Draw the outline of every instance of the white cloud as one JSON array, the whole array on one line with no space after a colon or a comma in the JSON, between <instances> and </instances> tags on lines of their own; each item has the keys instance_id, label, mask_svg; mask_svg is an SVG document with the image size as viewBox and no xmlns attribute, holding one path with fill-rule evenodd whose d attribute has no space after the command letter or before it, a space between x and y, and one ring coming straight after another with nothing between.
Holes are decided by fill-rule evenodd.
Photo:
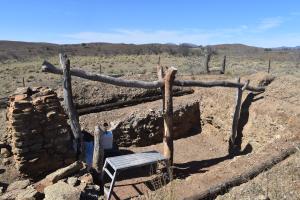
<instances>
[{"instance_id":1,"label":"white cloud","mask_svg":"<svg viewBox=\"0 0 300 200\"><path fill-rule=\"evenodd\" d=\"M262 19L260 23L257 28L258 30L263 31L278 27L282 24L284 20L283 19L282 17L276 17L272 18L266 18Z\"/></svg>"}]
</instances>

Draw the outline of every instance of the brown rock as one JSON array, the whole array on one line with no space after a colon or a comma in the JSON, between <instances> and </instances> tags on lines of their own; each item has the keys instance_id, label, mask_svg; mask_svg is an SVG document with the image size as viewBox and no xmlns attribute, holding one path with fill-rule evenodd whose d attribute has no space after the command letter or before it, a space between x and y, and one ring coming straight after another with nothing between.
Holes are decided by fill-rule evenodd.
<instances>
[{"instance_id":1,"label":"brown rock","mask_svg":"<svg viewBox=\"0 0 300 200\"><path fill-rule=\"evenodd\" d=\"M30 185L30 180L27 179L18 181L12 183L8 186L7 191L17 190L19 189L23 189Z\"/></svg>"},{"instance_id":2,"label":"brown rock","mask_svg":"<svg viewBox=\"0 0 300 200\"><path fill-rule=\"evenodd\" d=\"M45 200L64 200L66 199L79 200L82 192L79 189L72 186L66 183L62 182L59 182L55 184L49 186L44 189L45 196Z\"/></svg>"},{"instance_id":3,"label":"brown rock","mask_svg":"<svg viewBox=\"0 0 300 200\"><path fill-rule=\"evenodd\" d=\"M7 148L1 148L0 153L3 158L7 158L10 157L11 153Z\"/></svg>"}]
</instances>

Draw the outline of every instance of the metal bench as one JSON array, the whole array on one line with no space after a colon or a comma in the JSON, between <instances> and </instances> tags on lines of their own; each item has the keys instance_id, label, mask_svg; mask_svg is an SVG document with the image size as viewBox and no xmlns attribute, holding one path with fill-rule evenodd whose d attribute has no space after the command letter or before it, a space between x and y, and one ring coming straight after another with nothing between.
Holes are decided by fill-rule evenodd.
<instances>
[{"instance_id":1,"label":"metal bench","mask_svg":"<svg viewBox=\"0 0 300 200\"><path fill-rule=\"evenodd\" d=\"M116 179L116 177L120 171L133 168L154 164L160 161L166 162L165 163L168 168L169 166L168 160L163 156L163 155L156 151L148 151L150 152L145 152L126 155L106 158L103 168L102 173L102 181L103 179L104 174L107 174L111 180L110 187L108 188L104 186L104 194L107 198L109 200L111 196ZM112 173L108 170L108 166L109 166L113 169L113 173Z\"/></svg>"}]
</instances>

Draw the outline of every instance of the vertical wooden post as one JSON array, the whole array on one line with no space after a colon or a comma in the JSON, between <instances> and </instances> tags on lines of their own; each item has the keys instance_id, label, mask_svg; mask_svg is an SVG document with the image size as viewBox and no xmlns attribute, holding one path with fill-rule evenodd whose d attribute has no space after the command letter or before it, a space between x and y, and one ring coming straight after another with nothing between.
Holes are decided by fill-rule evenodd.
<instances>
[{"instance_id":1,"label":"vertical wooden post","mask_svg":"<svg viewBox=\"0 0 300 200\"><path fill-rule=\"evenodd\" d=\"M82 142L82 136L79 121L78 115L73 102L72 95L71 79L70 70L70 61L67 57L66 55L59 54L61 66L63 70L63 85L64 103L68 116L70 120L71 129L75 140L76 148L76 157L77 161L79 159L80 151L80 146Z\"/></svg>"},{"instance_id":2,"label":"vertical wooden post","mask_svg":"<svg viewBox=\"0 0 300 200\"><path fill-rule=\"evenodd\" d=\"M102 74L102 67L100 63L100 74Z\"/></svg>"},{"instance_id":3,"label":"vertical wooden post","mask_svg":"<svg viewBox=\"0 0 300 200\"><path fill-rule=\"evenodd\" d=\"M160 64L160 55L159 57L157 67L157 73L158 81L160 81L164 82L164 72L163 68ZM162 113L166 112L165 111L165 97L164 86L160 87L160 88L162 95Z\"/></svg>"},{"instance_id":4,"label":"vertical wooden post","mask_svg":"<svg viewBox=\"0 0 300 200\"><path fill-rule=\"evenodd\" d=\"M233 118L232 128L232 132L229 141L229 152L233 147L234 149L235 141L237 136L237 132L238 124L240 116L241 103L242 99L242 94L243 92L247 87L249 83L249 79L244 85L243 87L239 87L237 88L236 99L236 103ZM240 78L239 79L238 77L237 82L240 83Z\"/></svg>"},{"instance_id":5,"label":"vertical wooden post","mask_svg":"<svg viewBox=\"0 0 300 200\"><path fill-rule=\"evenodd\" d=\"M211 54L209 53L207 53L205 59L205 67L206 73L209 73L210 72L209 67L209 63L211 58Z\"/></svg>"},{"instance_id":6,"label":"vertical wooden post","mask_svg":"<svg viewBox=\"0 0 300 200\"><path fill-rule=\"evenodd\" d=\"M168 69L164 78L165 84L165 111L163 115L164 119L164 134L163 141L164 151L164 155L169 161L171 166L172 164L173 166L173 155L174 151L173 142L173 100L172 98L173 94L172 88L176 73L177 73L177 69L173 67L172 67Z\"/></svg>"},{"instance_id":7,"label":"vertical wooden post","mask_svg":"<svg viewBox=\"0 0 300 200\"><path fill-rule=\"evenodd\" d=\"M271 59L269 59L268 66L268 73L270 73L271 65Z\"/></svg>"},{"instance_id":8,"label":"vertical wooden post","mask_svg":"<svg viewBox=\"0 0 300 200\"><path fill-rule=\"evenodd\" d=\"M22 77L23 87L25 87L25 81L24 77Z\"/></svg>"},{"instance_id":9,"label":"vertical wooden post","mask_svg":"<svg viewBox=\"0 0 300 200\"><path fill-rule=\"evenodd\" d=\"M226 55L224 55L222 65L221 74L224 74L225 73L226 63Z\"/></svg>"},{"instance_id":10,"label":"vertical wooden post","mask_svg":"<svg viewBox=\"0 0 300 200\"><path fill-rule=\"evenodd\" d=\"M96 177L100 178L99 179L98 181L101 181L101 174L103 166L104 152L103 146L102 144L102 140L103 132L100 128L99 126L95 126L94 139L94 146L93 157L93 161L92 166L96 173Z\"/></svg>"}]
</instances>

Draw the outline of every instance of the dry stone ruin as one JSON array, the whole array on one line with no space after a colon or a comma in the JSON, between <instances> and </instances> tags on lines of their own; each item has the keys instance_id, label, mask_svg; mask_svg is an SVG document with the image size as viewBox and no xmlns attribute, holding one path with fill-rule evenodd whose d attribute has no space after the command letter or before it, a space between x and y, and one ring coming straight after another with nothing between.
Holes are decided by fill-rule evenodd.
<instances>
[{"instance_id":1,"label":"dry stone ruin","mask_svg":"<svg viewBox=\"0 0 300 200\"><path fill-rule=\"evenodd\" d=\"M50 89L45 87L31 88L27 87L25 88L18 88L16 92L11 96L9 98L9 102L7 110L7 134L6 138L7 142L11 146L16 166L21 173L31 176L37 176L46 172L57 169L67 164L72 163L75 159L75 155L72 148L71 140L71 132L67 122L67 117L60 103L56 93Z\"/></svg>"}]
</instances>

